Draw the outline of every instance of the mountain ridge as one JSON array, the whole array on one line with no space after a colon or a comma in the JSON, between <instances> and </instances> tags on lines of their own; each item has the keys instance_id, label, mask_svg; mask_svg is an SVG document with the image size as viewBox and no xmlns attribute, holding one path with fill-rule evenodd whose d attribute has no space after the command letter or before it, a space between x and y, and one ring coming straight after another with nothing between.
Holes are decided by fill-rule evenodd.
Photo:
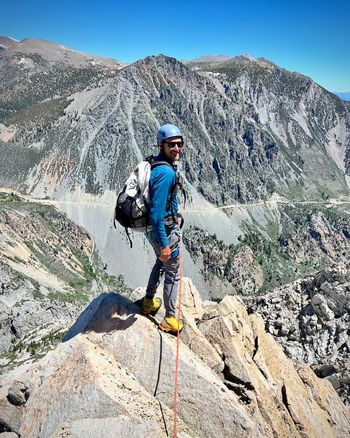
<instances>
[{"instance_id":1,"label":"mountain ridge","mask_svg":"<svg viewBox=\"0 0 350 438\"><path fill-rule=\"evenodd\" d=\"M86 83L81 82L61 92L59 99L52 99L50 105L57 107L57 114L53 113L51 124L58 124L57 128L74 136L78 126L81 132L91 128L85 123L73 123L74 115L70 114L68 98L72 99L72 91L88 95L104 86L107 93L97 106L92 102L83 118L99 117L101 109L106 115L107 126L103 120L98 133L101 143L106 143L102 130L109 134L115 152L111 151L112 159L109 165L104 152L103 174L110 174L110 181L103 182L91 174L85 184L85 190L99 193L103 190L114 188L117 181L107 168L118 166L116 154L125 140L132 153L132 166L145 152L144 142L154 142L152 136L158 125L172 118L187 133L188 143L184 168L188 181L212 202L221 204L234 199L245 202L262 195L269 196L275 191L286 194L282 180L286 178L295 182L295 191L300 191L304 197L305 185L302 167L312 159L322 160L324 146L336 161L337 171L332 161L320 163L326 172L321 182L328 186L326 190L349 191L340 172L348 172L347 155L349 136L345 127L349 112L335 96L326 93L308 78L288 72L270 64L261 66L265 61L246 60L243 71L240 62L219 64L212 71L194 72L174 58L159 56L151 56L118 70L111 75L106 70L98 80L91 69L90 91L86 89ZM100 167L99 158L94 155L96 136L84 144L84 133L81 144L74 143L75 155L82 151L88 150L93 168ZM40 143L40 137L55 135L51 140L41 140L56 144L60 148L59 134L45 130L33 144ZM17 133L12 134L14 127L6 125L5 132L12 136L8 142L13 143ZM314 181L310 186L314 192L320 192L321 181ZM306 115L314 110L320 120L314 121ZM204 180L213 180L215 192L206 184ZM205 156L198 156L197 147L206 151ZM247 187L247 179L254 181L254 187ZM143 107L143 120L138 117L142 114L136 104ZM130 115L121 112L126 104ZM81 162L77 169L85 168L88 164ZM324 125L322 133L318 133L318 125ZM79 187L82 182L72 175ZM167 106L165 112L160 109L161 104ZM313 109L310 99L319 107ZM38 102L39 108L46 104ZM328 121L330 112L333 119Z\"/></svg>"},{"instance_id":2,"label":"mountain ridge","mask_svg":"<svg viewBox=\"0 0 350 438\"><path fill-rule=\"evenodd\" d=\"M82 62L87 59L105 63L111 67L124 65L114 59L97 55L93 55L75 50L47 39L40 39L28 37L18 41L5 36L0 36L0 45L2 40L3 41L6 52L14 54L17 52L24 54L36 53L41 55L50 61L77 62Z\"/></svg>"}]
</instances>

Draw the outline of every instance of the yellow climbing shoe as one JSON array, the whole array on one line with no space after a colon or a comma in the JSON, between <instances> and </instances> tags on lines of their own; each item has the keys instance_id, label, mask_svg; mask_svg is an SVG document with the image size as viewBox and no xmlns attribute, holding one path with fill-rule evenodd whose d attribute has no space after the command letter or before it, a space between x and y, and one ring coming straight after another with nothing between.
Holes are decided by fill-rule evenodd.
<instances>
[{"instance_id":1,"label":"yellow climbing shoe","mask_svg":"<svg viewBox=\"0 0 350 438\"><path fill-rule=\"evenodd\" d=\"M159 325L159 327L162 331L175 333L180 332L183 328L183 324L181 320L179 321L175 318L177 317L170 316L164 318Z\"/></svg>"},{"instance_id":2,"label":"yellow climbing shoe","mask_svg":"<svg viewBox=\"0 0 350 438\"><path fill-rule=\"evenodd\" d=\"M161 306L162 302L163 301L159 298L148 298L146 295L143 300L143 303L141 309L141 313L145 315L146 315L150 314L155 315Z\"/></svg>"}]
</instances>

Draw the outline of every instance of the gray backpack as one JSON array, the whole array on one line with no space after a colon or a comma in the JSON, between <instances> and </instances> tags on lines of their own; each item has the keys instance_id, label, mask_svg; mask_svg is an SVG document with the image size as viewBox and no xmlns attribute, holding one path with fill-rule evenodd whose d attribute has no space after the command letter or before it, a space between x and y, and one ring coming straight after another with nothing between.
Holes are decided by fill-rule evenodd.
<instances>
[{"instance_id":1,"label":"gray backpack","mask_svg":"<svg viewBox=\"0 0 350 438\"><path fill-rule=\"evenodd\" d=\"M118 195L114 213L114 226L116 229L116 221L125 228L127 234L132 248L132 244L128 229L135 231L145 232L146 230L151 228L148 211L149 199L149 185L151 170L156 167L162 165L167 165L176 173L175 169L166 161L154 161L154 157L150 156L143 161L139 163L129 176L122 190ZM175 192L177 182L172 190Z\"/></svg>"}]
</instances>

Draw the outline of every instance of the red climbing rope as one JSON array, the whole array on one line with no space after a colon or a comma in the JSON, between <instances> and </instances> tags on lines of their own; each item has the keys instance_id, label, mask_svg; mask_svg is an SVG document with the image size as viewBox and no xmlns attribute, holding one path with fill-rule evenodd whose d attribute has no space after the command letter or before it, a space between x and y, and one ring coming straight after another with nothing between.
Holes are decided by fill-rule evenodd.
<instances>
[{"instance_id":1,"label":"red climbing rope","mask_svg":"<svg viewBox=\"0 0 350 438\"><path fill-rule=\"evenodd\" d=\"M180 329L177 333L176 348L176 362L175 371L174 394L174 438L178 437L177 436L177 400L178 378L178 369L179 359ZM182 252L180 248L180 282L179 286L178 305L178 316L177 318L180 323L181 311L181 306L182 284Z\"/></svg>"}]
</instances>

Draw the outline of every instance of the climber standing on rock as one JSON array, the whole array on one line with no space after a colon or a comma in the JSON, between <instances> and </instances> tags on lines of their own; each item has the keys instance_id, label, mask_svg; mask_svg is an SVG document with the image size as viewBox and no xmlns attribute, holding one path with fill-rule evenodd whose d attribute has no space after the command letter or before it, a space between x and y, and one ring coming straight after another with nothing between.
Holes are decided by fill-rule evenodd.
<instances>
[{"instance_id":1,"label":"climber standing on rock","mask_svg":"<svg viewBox=\"0 0 350 438\"><path fill-rule=\"evenodd\" d=\"M179 128L171 124L167 124L160 127L157 133L157 144L159 148L159 153L155 158L151 173L149 185L150 196L149 211L149 217L152 229L147 231L146 235L155 252L157 258L151 272L141 310L143 314L156 314L162 303L161 299L155 297L156 291L159 284L161 275L164 274L164 283L163 296L166 315L159 325L160 330L176 333L183 328L183 323L176 318L176 305L180 279L180 250L182 219L178 212L178 184L176 172L177 168L176 163L180 158L184 143L182 134Z\"/></svg>"}]
</instances>

